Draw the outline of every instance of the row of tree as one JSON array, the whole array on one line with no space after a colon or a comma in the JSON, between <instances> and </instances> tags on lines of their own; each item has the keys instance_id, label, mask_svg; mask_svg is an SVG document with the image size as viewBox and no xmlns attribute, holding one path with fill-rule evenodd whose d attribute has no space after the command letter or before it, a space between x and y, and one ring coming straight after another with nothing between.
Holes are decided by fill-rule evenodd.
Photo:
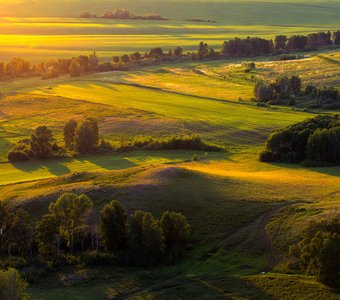
<instances>
[{"instance_id":1,"label":"row of tree","mask_svg":"<svg viewBox=\"0 0 340 300\"><path fill-rule=\"evenodd\" d=\"M78 255L86 261L90 254L91 263L96 263L101 254L109 253L112 262L144 266L159 263L163 261L176 262L183 257L185 249L190 237L191 228L182 214L168 211L164 212L160 220L156 219L150 212L136 211L129 216L119 202L113 201L105 205L97 216L93 208L93 201L87 196L68 193L62 195L54 202L50 204L48 211L35 225L31 223L31 217L23 210L16 211L6 204L0 203L0 250L3 255L20 257L24 259L30 259L35 256L45 262L58 263L64 259L66 255ZM91 252L96 254L91 258Z\"/></svg>"},{"instance_id":2,"label":"row of tree","mask_svg":"<svg viewBox=\"0 0 340 300\"><path fill-rule=\"evenodd\" d=\"M45 126L38 126L33 133L30 138L23 139L13 146L12 150L8 154L8 160L11 162L26 161L32 159L48 159L63 155L67 151L75 151L81 154L86 154L94 152L99 143L99 129L97 120L91 118L87 118L79 124L76 120L71 120L66 123L64 127L64 136L65 148L58 146L54 138L51 130Z\"/></svg>"},{"instance_id":3,"label":"row of tree","mask_svg":"<svg viewBox=\"0 0 340 300\"><path fill-rule=\"evenodd\" d=\"M265 149L260 155L260 161L294 163L305 161L306 164L311 165L323 165L336 164L340 163L340 122L339 115L320 115L318 116L273 132L266 142Z\"/></svg>"},{"instance_id":4,"label":"row of tree","mask_svg":"<svg viewBox=\"0 0 340 300\"><path fill-rule=\"evenodd\" d=\"M136 52L119 56L114 56L111 61L100 62L95 52L88 56L81 56L69 59L54 59L43 62L39 64L33 64L21 58L15 58L7 63L0 63L0 79L8 79L12 78L40 76L44 79L54 78L63 75L69 75L74 77L89 73L127 70L140 66L158 63L165 61L188 60L218 59L222 58L239 57L252 57L266 55L276 55L298 51L314 50L331 45L336 46L340 46L340 30L332 33L328 32L313 33L306 36L296 35L288 37L283 35L279 35L275 37L274 41L256 37L249 37L244 39L236 38L223 43L221 52L216 51L205 42L201 42L198 47L197 51L184 53L183 49L179 46L172 50L166 51L159 47L154 48L149 51L144 53Z\"/></svg>"},{"instance_id":5,"label":"row of tree","mask_svg":"<svg viewBox=\"0 0 340 300\"><path fill-rule=\"evenodd\" d=\"M304 234L303 239L296 245L290 247L290 255L295 261L290 265L295 266L306 272L307 275L315 276L323 283L333 286L340 286L340 222L338 218L328 220L324 220L320 222L311 222Z\"/></svg>"},{"instance_id":6,"label":"row of tree","mask_svg":"<svg viewBox=\"0 0 340 300\"><path fill-rule=\"evenodd\" d=\"M100 71L100 65L99 60L95 52L88 56L83 55L75 58L67 59L62 58L60 59L53 59L43 62L39 64L33 64L26 60L21 58L14 58L7 63L0 63L0 79L8 79L26 77L30 77L41 76L42 79L48 79L57 77L61 75L69 75L73 77L79 76L83 74L96 72Z\"/></svg>"},{"instance_id":7,"label":"row of tree","mask_svg":"<svg viewBox=\"0 0 340 300\"><path fill-rule=\"evenodd\" d=\"M169 20L165 18L164 18L158 14L153 13L141 16L139 15L135 15L130 11L126 9L122 9L118 8L118 9L106 11L103 15L98 17L95 13L85 12L80 14L80 18L95 18L116 19L121 19L125 20L129 19L142 20Z\"/></svg>"}]
</instances>

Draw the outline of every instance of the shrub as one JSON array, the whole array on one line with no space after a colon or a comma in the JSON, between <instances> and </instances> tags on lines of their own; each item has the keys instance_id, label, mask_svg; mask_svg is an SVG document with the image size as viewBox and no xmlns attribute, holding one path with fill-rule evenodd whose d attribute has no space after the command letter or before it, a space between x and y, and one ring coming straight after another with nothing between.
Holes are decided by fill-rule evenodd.
<instances>
[{"instance_id":1,"label":"shrub","mask_svg":"<svg viewBox=\"0 0 340 300\"><path fill-rule=\"evenodd\" d=\"M29 156L25 152L21 151L13 150L8 153L8 160L11 162L21 162L30 160Z\"/></svg>"}]
</instances>

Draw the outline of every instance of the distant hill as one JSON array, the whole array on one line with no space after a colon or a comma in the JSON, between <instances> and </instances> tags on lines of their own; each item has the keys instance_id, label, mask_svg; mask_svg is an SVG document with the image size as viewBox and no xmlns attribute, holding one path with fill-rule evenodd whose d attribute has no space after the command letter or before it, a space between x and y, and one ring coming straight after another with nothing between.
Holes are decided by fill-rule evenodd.
<instances>
[{"instance_id":1,"label":"distant hill","mask_svg":"<svg viewBox=\"0 0 340 300\"><path fill-rule=\"evenodd\" d=\"M274 0L270 1L266 0L259 1L249 0L214 0L210 1L204 0L113 0L77 0L72 1L66 0L38 0L34 1L28 0L0 0L0 16L22 17L23 16L44 16L77 17L81 12L88 11L99 14L109 9L113 9L118 7L128 9L133 11L137 14L143 15L151 12L155 12L167 18L176 19L192 19L196 18L205 19L210 19L229 24L242 24L249 25L253 24L262 25L274 25L279 24L294 25L298 24L305 25L310 24L331 25L340 24L339 18L340 10L340 1L330 0Z\"/></svg>"}]
</instances>

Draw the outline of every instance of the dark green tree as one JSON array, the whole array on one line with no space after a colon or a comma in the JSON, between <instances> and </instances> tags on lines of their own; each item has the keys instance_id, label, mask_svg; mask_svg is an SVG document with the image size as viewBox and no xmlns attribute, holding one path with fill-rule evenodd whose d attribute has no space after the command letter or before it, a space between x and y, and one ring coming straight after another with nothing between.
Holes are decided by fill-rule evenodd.
<instances>
[{"instance_id":1,"label":"dark green tree","mask_svg":"<svg viewBox=\"0 0 340 300\"><path fill-rule=\"evenodd\" d=\"M183 49L180 47L176 47L174 51L174 55L177 57L179 57L183 55Z\"/></svg>"},{"instance_id":2,"label":"dark green tree","mask_svg":"<svg viewBox=\"0 0 340 300\"><path fill-rule=\"evenodd\" d=\"M93 202L88 196L84 195L79 196L75 194L70 193L66 193L61 195L55 203L51 203L49 207L49 213L54 216L56 220L59 225L59 231L65 238L67 240L70 251L72 254L75 240L75 234L77 230L81 227L85 225L86 216L91 212L93 206Z\"/></svg>"},{"instance_id":3,"label":"dark green tree","mask_svg":"<svg viewBox=\"0 0 340 300\"><path fill-rule=\"evenodd\" d=\"M37 222L35 233L35 239L37 243L39 254L43 257L48 258L52 258L55 256L60 257L60 248L61 238L59 228L60 224L55 215L51 214L45 214L41 219L41 220Z\"/></svg>"},{"instance_id":4,"label":"dark green tree","mask_svg":"<svg viewBox=\"0 0 340 300\"><path fill-rule=\"evenodd\" d=\"M82 154L90 153L94 151L97 146L99 142L99 133L98 124L96 120L92 118L89 118L80 124L76 133L75 143L75 147L78 152Z\"/></svg>"},{"instance_id":5,"label":"dark green tree","mask_svg":"<svg viewBox=\"0 0 340 300\"><path fill-rule=\"evenodd\" d=\"M275 43L274 41L275 49L275 50L279 50L286 49L286 45L288 38L287 40L287 36L283 35L279 35L275 37Z\"/></svg>"},{"instance_id":6,"label":"dark green tree","mask_svg":"<svg viewBox=\"0 0 340 300\"><path fill-rule=\"evenodd\" d=\"M106 246L109 251L116 251L125 250L127 243L127 215L124 209L118 201L112 201L103 208L100 213L100 230Z\"/></svg>"},{"instance_id":7,"label":"dark green tree","mask_svg":"<svg viewBox=\"0 0 340 300\"><path fill-rule=\"evenodd\" d=\"M63 134L64 132L64 137L65 149L73 151L75 148L75 138L78 125L77 121L76 121L72 119L65 123Z\"/></svg>"},{"instance_id":8,"label":"dark green tree","mask_svg":"<svg viewBox=\"0 0 340 300\"><path fill-rule=\"evenodd\" d=\"M173 212L166 211L164 212L160 221L161 227L163 231L165 239L166 249L167 251L176 262L183 254L190 235L191 230L190 226L187 222L186 218L182 214Z\"/></svg>"},{"instance_id":9,"label":"dark green tree","mask_svg":"<svg viewBox=\"0 0 340 300\"><path fill-rule=\"evenodd\" d=\"M41 126L37 128L31 136L30 148L32 156L35 158L40 159L45 159L53 157L54 153L54 140L53 136L52 131L45 126Z\"/></svg>"},{"instance_id":10,"label":"dark green tree","mask_svg":"<svg viewBox=\"0 0 340 300\"><path fill-rule=\"evenodd\" d=\"M8 253L10 257L13 252L18 254L22 256L32 255L31 248L33 237L33 230L30 223L30 219L28 214L24 210L20 210L15 213L13 220L11 220L7 234L6 238L8 245Z\"/></svg>"}]
</instances>

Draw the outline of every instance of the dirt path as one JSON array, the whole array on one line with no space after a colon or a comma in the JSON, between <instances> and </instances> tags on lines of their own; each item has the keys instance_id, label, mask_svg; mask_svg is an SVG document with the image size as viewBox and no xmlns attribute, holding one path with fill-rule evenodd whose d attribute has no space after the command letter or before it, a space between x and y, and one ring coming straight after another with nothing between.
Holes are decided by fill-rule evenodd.
<instances>
[{"instance_id":1,"label":"dirt path","mask_svg":"<svg viewBox=\"0 0 340 300\"><path fill-rule=\"evenodd\" d=\"M273 243L266 231L266 226L272 217L278 213L281 209L297 203L283 202L273 207L248 225L227 236L224 240L214 247L213 253L207 253L202 260L196 263L191 269L193 269L199 266L220 250L228 246L236 247L238 245L247 242L247 236L243 236L249 232L253 232L255 227L256 237L263 241L265 250L268 256L269 264L260 273L268 272L279 263L280 259L279 255L275 251ZM178 275L155 283L146 287L139 288L111 299L114 300L126 299L132 296L136 296L162 288L188 284L192 282L192 279L183 276L189 271L187 270L183 273ZM180 283L176 283L177 279L181 279ZM231 245L229 240L233 240Z\"/></svg>"}]
</instances>

